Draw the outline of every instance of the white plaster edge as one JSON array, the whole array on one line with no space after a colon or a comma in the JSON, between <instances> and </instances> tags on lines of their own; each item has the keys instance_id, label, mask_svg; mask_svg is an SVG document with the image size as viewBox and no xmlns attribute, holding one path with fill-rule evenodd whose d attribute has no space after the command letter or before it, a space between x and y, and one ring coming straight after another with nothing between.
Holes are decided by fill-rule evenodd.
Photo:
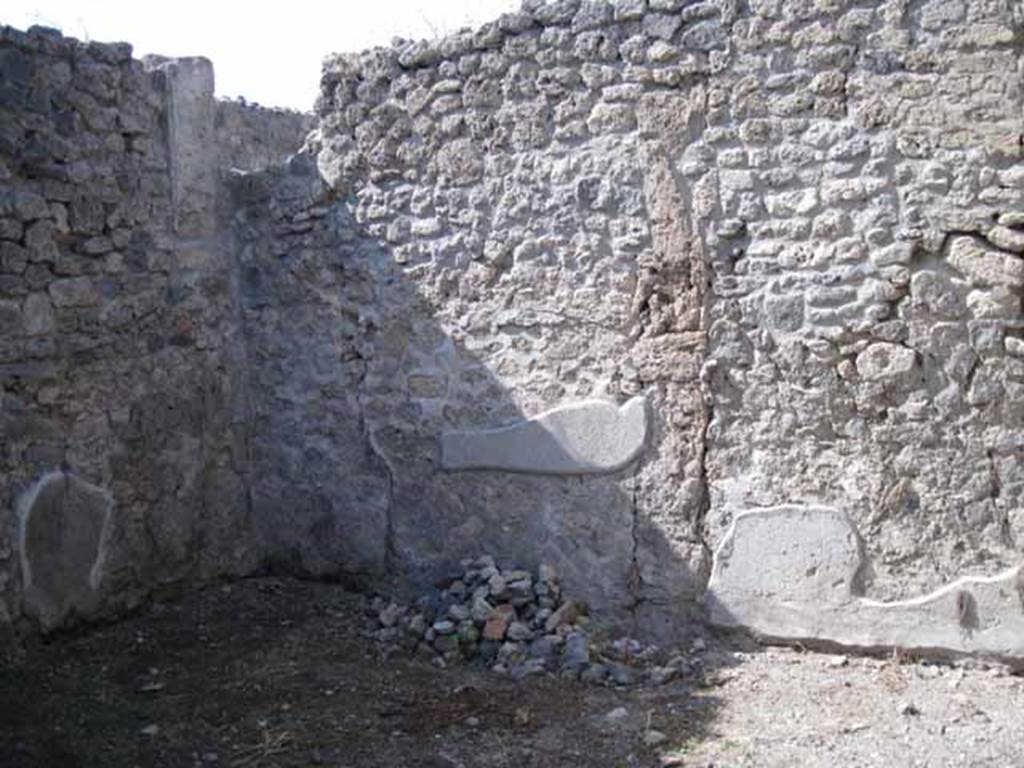
<instances>
[{"instance_id":1,"label":"white plaster edge","mask_svg":"<svg viewBox=\"0 0 1024 768\"><path fill-rule=\"evenodd\" d=\"M90 570L89 583L93 591L99 591L102 584L104 566L107 562L108 548L112 532L114 500L112 495L107 490L93 485L103 495L106 501L104 512L104 518L97 544L97 551L96 558Z\"/></svg>"},{"instance_id":2,"label":"white plaster edge","mask_svg":"<svg viewBox=\"0 0 1024 768\"><path fill-rule=\"evenodd\" d=\"M51 481L64 477L64 471L57 470L44 473L41 477L19 496L15 504L19 528L18 539L19 557L22 573L22 589L26 591L32 586L32 573L27 554L27 527L29 514L42 488Z\"/></svg>"},{"instance_id":3,"label":"white plaster edge","mask_svg":"<svg viewBox=\"0 0 1024 768\"><path fill-rule=\"evenodd\" d=\"M517 474L529 474L545 476L571 476L615 473L628 466L637 460L647 446L650 422L646 395L641 394L633 397L621 404L610 398L593 398L551 408L529 417L500 427L476 429L459 429L442 432L440 436L441 466L447 471L499 471ZM620 459L606 464L576 467L571 470L553 470L512 468L487 462L454 464L451 459L451 441L461 439L485 436L497 437L503 434L512 434L530 424L543 424L544 420L552 416L569 412L588 409L596 406L616 408L615 418L627 421L630 415L639 409L639 436Z\"/></svg>"},{"instance_id":4,"label":"white plaster edge","mask_svg":"<svg viewBox=\"0 0 1024 768\"><path fill-rule=\"evenodd\" d=\"M1024 564L1010 567L990 576L963 576L943 586L917 597L891 601L881 601L855 595L847 605L855 603L864 608L883 609L910 608L924 606L972 585L986 586L1012 581L1019 574L1024 574ZM737 524L747 517L784 514L795 510L826 511L841 517L855 535L860 539L859 530L849 514L843 510L823 505L806 505L789 504L758 508L745 511L736 515L713 554L712 572L706 590L711 591L720 572L719 567L722 552L730 545L735 536Z\"/></svg>"},{"instance_id":5,"label":"white plaster edge","mask_svg":"<svg viewBox=\"0 0 1024 768\"><path fill-rule=\"evenodd\" d=\"M74 476L61 470L54 470L45 473L17 498L15 505L15 510L18 523L18 544L19 558L22 574L22 590L26 592L32 587L32 572L27 553L26 541L29 514L41 490L52 481L68 482ZM89 573L89 585L96 592L101 585L112 526L113 496L106 490L83 480L75 478L103 496L107 502L104 512L104 518L97 547L97 554Z\"/></svg>"},{"instance_id":6,"label":"white plaster edge","mask_svg":"<svg viewBox=\"0 0 1024 768\"><path fill-rule=\"evenodd\" d=\"M843 510L823 505L787 504L748 510L738 514L715 549L712 570L704 597L710 624L726 628L744 629L769 642L820 644L870 651L896 648L938 656L963 655L999 660L1016 668L1024 668L1024 645L1015 627L1022 623L1020 618L1002 619L987 627L976 628L961 627L954 631L936 630L929 611L943 608L945 603L957 603L959 593L966 592L987 602L993 594L1006 598L1001 591L1005 586L1018 593L1022 611L1024 607L1024 563L990 576L967 575L919 596L902 600L880 601L850 593L848 600L822 605L811 601L758 599L755 595L728 591L716 594L723 556L736 538L737 524L750 517L789 514L800 511L829 513L843 520L857 538L858 547L863 547L863 540L852 518ZM870 565L862 548L858 569ZM754 608L733 613L746 602ZM930 623L924 628L920 622L926 618Z\"/></svg>"},{"instance_id":7,"label":"white plaster edge","mask_svg":"<svg viewBox=\"0 0 1024 768\"><path fill-rule=\"evenodd\" d=\"M881 609L890 609L922 607L937 601L948 595L973 586L988 586L1013 581L1020 573L1024 572L1024 565L1018 565L1004 570L993 576L964 576L939 588L918 597L894 601L879 601L864 597L857 598L857 602L864 608Z\"/></svg>"}]
</instances>

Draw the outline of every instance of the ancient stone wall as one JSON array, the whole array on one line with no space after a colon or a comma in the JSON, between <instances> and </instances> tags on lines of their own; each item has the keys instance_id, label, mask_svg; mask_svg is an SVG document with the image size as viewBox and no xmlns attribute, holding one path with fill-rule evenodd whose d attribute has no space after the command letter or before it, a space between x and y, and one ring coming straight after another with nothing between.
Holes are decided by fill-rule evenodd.
<instances>
[{"instance_id":1,"label":"ancient stone wall","mask_svg":"<svg viewBox=\"0 0 1024 768\"><path fill-rule=\"evenodd\" d=\"M256 171L283 163L288 156L296 152L305 136L314 126L315 120L312 114L282 109L269 108L239 100L217 100L214 105L214 138L218 153L217 164L219 168L246 171Z\"/></svg>"},{"instance_id":2,"label":"ancient stone wall","mask_svg":"<svg viewBox=\"0 0 1024 768\"><path fill-rule=\"evenodd\" d=\"M867 543L873 596L898 598L942 585L959 575L997 572L1019 559L1019 361L1022 180L1021 7L1013 2L652 2L531 4L473 32L338 58L325 67L318 130L310 144L324 178L350 209L396 298L378 293L363 394L368 430L392 472L391 530L402 562L460 556L464 540L526 559L551 558L578 575L588 596L608 608L652 608L661 619L700 590L713 549L739 511L782 503L829 504L851 513ZM597 393L616 399L646 393L654 423L648 450L629 472L568 480L483 472L464 476L438 471L437 434L506 424Z\"/></svg>"},{"instance_id":3,"label":"ancient stone wall","mask_svg":"<svg viewBox=\"0 0 1024 768\"><path fill-rule=\"evenodd\" d=\"M25 612L49 628L75 616L129 603L164 581L250 571L260 556L251 539L245 483L247 434L234 278L218 194L212 68L206 59L134 61L129 45L84 44L40 27L25 33L3 27L0 35L0 487L0 625Z\"/></svg>"},{"instance_id":4,"label":"ancient stone wall","mask_svg":"<svg viewBox=\"0 0 1024 768\"><path fill-rule=\"evenodd\" d=\"M482 551L516 567L554 563L567 589L619 624L647 634L670 633L699 616L713 564L722 595L711 611L719 623L745 623L751 601L768 601L772 633L870 645L862 616L896 616L889 638L909 636L901 609L866 599L914 596L963 576L993 575L1020 561L1022 292L1024 288L1024 11L1013 0L625 0L529 2L476 31L334 57L326 62L314 128L301 154L267 169L306 122L291 114L267 126L257 113L212 101L192 62L152 62L148 70L124 57L104 66L137 74L153 127L128 143L144 147L154 181L161 211L127 227L128 243L148 232L169 257L139 278L152 300L141 313L167 340L145 357L173 357L180 380L133 361L109 387L119 402L173 392L203 413L167 428L192 440L152 453L144 423L133 455L157 458L169 477L206 477L199 467L219 467L200 492L192 480L134 506L145 519L175 520L198 501L224 524L206 537L153 532L149 540L196 542L245 550L239 570L262 560L300 571L422 585ZM960 649L987 648L984 638L1010 600L1002 578L944 592L928 603L928 616L956 613L927 637ZM83 537L102 540L104 511L124 509L101 449L69 468L101 491L74 488L94 509ZM800 630L780 595L815 595L840 594L832 626ZM26 383L3 395L22 412L50 419L60 439L90 419L58 420ZM7 301L9 321L21 328L44 288L50 306L63 299L46 280ZM9 461L18 491L61 464L25 460L28 441ZM775 530L764 563L784 563L759 592L752 541ZM31 247L26 222L47 217L55 198L39 192L46 209L8 225L18 249ZM32 191L38 172L20 159L5 184ZM68 277L84 290L110 273L95 265ZM21 341L7 357L16 368L35 359ZM100 283L96 313L120 299ZM101 129L104 163L122 151ZM59 389L66 404L92 402L81 391ZM85 326L75 338L106 339L103 326ZM7 144L26 154L34 133ZM799 569L811 586L788 583Z\"/></svg>"},{"instance_id":5,"label":"ancient stone wall","mask_svg":"<svg viewBox=\"0 0 1024 768\"><path fill-rule=\"evenodd\" d=\"M685 23L678 13L669 18L672 31L648 31L661 17L645 19L642 6L586 6L562 3L506 17L480 30L442 41L337 58L325 68L318 132L311 141L321 172L361 230L361 256L379 276L363 356L366 372L359 393L369 436L391 475L390 527L395 557L406 566L427 567L472 554L481 548L529 567L550 560L573 590L613 617L646 615L649 623L682 618L702 587L709 561L702 538L704 406L699 391L705 258L693 228L691 190L673 167L675 155L702 131L708 49L722 44L721 38L699 42L684 52L664 41ZM645 452L625 469L602 475L545 476L491 471L453 472L442 469L437 437L448 430L482 429L514 423L552 408L600 396L619 402L643 394L651 419ZM715 6L687 16L692 38L719 19Z\"/></svg>"},{"instance_id":6,"label":"ancient stone wall","mask_svg":"<svg viewBox=\"0 0 1024 768\"><path fill-rule=\"evenodd\" d=\"M709 388L714 416L708 436L707 470L713 492L709 528L716 541L737 512L751 507L798 502L831 504L850 513L864 538L873 567L872 596L909 597L963 575L993 573L1019 562L1024 529L1020 342L1024 233L1008 229L1024 212L1024 179L1021 6L1013 2L929 1L907 3L759 2L731 25L732 61L709 89L708 130L682 157L681 171L712 192L707 233L713 267L713 293L709 322Z\"/></svg>"}]
</instances>

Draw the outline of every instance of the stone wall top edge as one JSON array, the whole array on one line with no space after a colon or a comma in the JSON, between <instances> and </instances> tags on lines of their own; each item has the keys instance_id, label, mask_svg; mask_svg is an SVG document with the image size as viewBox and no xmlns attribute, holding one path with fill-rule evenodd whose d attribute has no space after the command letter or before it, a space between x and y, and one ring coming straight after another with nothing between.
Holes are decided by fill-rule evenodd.
<instances>
[{"instance_id":1,"label":"stone wall top edge","mask_svg":"<svg viewBox=\"0 0 1024 768\"><path fill-rule=\"evenodd\" d=\"M223 97L217 96L215 100L218 109L235 107L253 113L264 114L268 116L282 115L303 116L312 116L313 112L311 109L302 110L289 107L263 105L257 102L248 101L245 97Z\"/></svg>"},{"instance_id":2,"label":"stone wall top edge","mask_svg":"<svg viewBox=\"0 0 1024 768\"><path fill-rule=\"evenodd\" d=\"M679 16L685 25L713 19L728 29L739 17L756 16L766 22L784 21L805 24L830 19L834 21L845 12L879 11L887 5L881 0L861 2L842 0L833 4L794 0L760 3L756 6L738 3L733 0L523 0L521 10L503 14L474 28L465 27L436 39L407 39L395 37L390 45L379 45L356 51L332 52L324 57L321 73L326 81L335 70L377 73L388 67L404 72L429 69L467 54L501 50L507 41L522 35L560 29L573 34L641 26L652 17ZM1009 21L1016 29L1018 41L1024 26L1024 13L1011 11ZM1005 13L1005 9L992 11L998 15Z\"/></svg>"},{"instance_id":3,"label":"stone wall top edge","mask_svg":"<svg viewBox=\"0 0 1024 768\"><path fill-rule=\"evenodd\" d=\"M0 45L9 45L25 50L56 56L89 56L107 64L122 64L132 61L133 46L126 42L114 42L104 43L93 41L83 41L70 36L66 36L59 30L43 26L33 26L25 31L3 24L0 28Z\"/></svg>"},{"instance_id":4,"label":"stone wall top edge","mask_svg":"<svg viewBox=\"0 0 1024 768\"><path fill-rule=\"evenodd\" d=\"M116 66L134 64L146 70L156 70L175 65L190 65L194 68L214 70L214 66L209 58L201 55L179 56L168 56L160 54L148 54L139 58L133 58L133 45L126 42L109 42L83 41L71 36L67 36L57 29L36 25L24 30L8 25L0 24L0 47L12 47L27 53L32 53L61 58L90 58L101 64ZM218 97L214 98L218 109L236 107L250 113L269 117L291 115L311 115L313 110L300 110L287 107L265 105L250 101L242 97Z\"/></svg>"},{"instance_id":5,"label":"stone wall top edge","mask_svg":"<svg viewBox=\"0 0 1024 768\"><path fill-rule=\"evenodd\" d=\"M521 10L505 13L476 27L465 27L435 39L414 39L394 38L390 45L372 46L358 51L332 52L324 57L323 74L340 65L358 68L360 62L373 57L388 57L400 68L405 71L431 68L440 63L469 53L500 49L506 40L528 33L542 32L549 29L561 29L574 34L622 27L642 21L645 16L679 14L688 22L725 15L731 3L721 0L553 0L523 0Z\"/></svg>"},{"instance_id":6,"label":"stone wall top edge","mask_svg":"<svg viewBox=\"0 0 1024 768\"><path fill-rule=\"evenodd\" d=\"M146 70L154 70L177 64L212 70L212 61L204 56L168 56L157 54L148 54L140 58L133 58L133 45L126 42L110 42L82 41L74 37L64 35L60 30L36 25L24 31L8 25L0 25L0 47L11 47L25 52L58 58L77 59L91 59L102 65L113 66L136 66Z\"/></svg>"}]
</instances>

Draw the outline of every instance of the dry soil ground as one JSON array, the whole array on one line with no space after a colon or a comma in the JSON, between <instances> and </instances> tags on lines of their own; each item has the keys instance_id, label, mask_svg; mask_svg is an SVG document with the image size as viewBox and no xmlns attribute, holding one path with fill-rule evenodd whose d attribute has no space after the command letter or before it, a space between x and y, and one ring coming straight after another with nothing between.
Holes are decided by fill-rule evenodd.
<instances>
[{"instance_id":1,"label":"dry soil ground","mask_svg":"<svg viewBox=\"0 0 1024 768\"><path fill-rule=\"evenodd\" d=\"M443 768L581 766L1024 766L1024 680L995 669L815 654L791 649L739 649L735 641L712 641L703 655L703 674L662 686L617 690L544 677L515 682L468 665L441 670L419 660L379 658L377 647L360 637L360 599L340 587L275 579L258 579L207 588L149 608L128 620L51 638L0 666L0 767L9 768L80 766L313 766ZM666 736L654 747L643 739L653 729Z\"/></svg>"}]
</instances>

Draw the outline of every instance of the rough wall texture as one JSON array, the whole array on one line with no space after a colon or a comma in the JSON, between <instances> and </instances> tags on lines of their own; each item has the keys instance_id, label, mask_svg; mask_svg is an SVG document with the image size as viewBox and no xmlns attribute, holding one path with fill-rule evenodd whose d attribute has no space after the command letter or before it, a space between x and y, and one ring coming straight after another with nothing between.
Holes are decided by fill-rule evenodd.
<instances>
[{"instance_id":1,"label":"rough wall texture","mask_svg":"<svg viewBox=\"0 0 1024 768\"><path fill-rule=\"evenodd\" d=\"M128 45L83 44L42 28L25 33L2 27L0 41L0 508L9 511L0 517L0 625L25 612L51 627L73 615L129 603L163 581L249 571L260 556L251 541L244 477L246 440L233 275L218 203L212 67L204 59L134 61ZM87 484L113 500L104 537L75 535L93 513L78 488ZM102 563L102 578L90 585L66 583L85 561ZM30 570L36 584L64 584L71 601L40 588L22 598L21 581ZM18 499L39 501L16 512ZM63 468L69 481L50 482ZM16 556L20 525L22 568Z\"/></svg>"},{"instance_id":2,"label":"rough wall texture","mask_svg":"<svg viewBox=\"0 0 1024 768\"><path fill-rule=\"evenodd\" d=\"M381 274L362 390L368 430L382 459L393 471L390 513L395 553L404 564L424 565L469 554L482 544L525 565L554 561L571 587L614 616L652 609L651 618L681 614L700 589L708 559L700 536L703 409L698 390L704 257L693 231L687 191L671 168L671 153L699 131L704 91L693 77L681 76L674 65L631 71L618 47L641 22L610 23L612 13L576 19L571 8L545 25L526 12L483 30L441 43L341 58L326 68L319 131L313 140L322 173L352 211L374 269ZM654 426L647 452L635 467L603 477L537 477L486 472L455 474L440 471L436 437L445 429L498 426L598 394L621 400L642 392L649 400ZM654 72L671 74L664 85L653 85Z\"/></svg>"},{"instance_id":3,"label":"rough wall texture","mask_svg":"<svg viewBox=\"0 0 1024 768\"><path fill-rule=\"evenodd\" d=\"M960 575L992 573L1020 560L1024 519L1020 347L1024 236L998 224L1018 220L1024 208L1022 8L1018 2L931 1L908 3L759 3L732 24L733 65L716 77L707 114L709 130L684 158L683 173L706 181L714 196L714 222L709 226L715 294L709 319L709 381L714 417L708 437L708 471L714 496L708 525L716 540L737 511L747 507L796 502L830 503L850 512L864 537L875 572L872 595L898 598L936 587Z\"/></svg>"},{"instance_id":4,"label":"rough wall texture","mask_svg":"<svg viewBox=\"0 0 1024 768\"><path fill-rule=\"evenodd\" d=\"M234 226L242 324L246 346L253 436L251 500L262 546L274 562L303 572L378 577L387 572L387 514L391 484L386 470L368 440L359 388L366 374L363 358L367 318L373 316L376 290L367 259L357 260L360 244L356 228L344 208L333 204L309 157L297 156L287 167L235 178L234 196L239 212Z\"/></svg>"},{"instance_id":5,"label":"rough wall texture","mask_svg":"<svg viewBox=\"0 0 1024 768\"><path fill-rule=\"evenodd\" d=\"M143 147L155 191L131 198L163 207L125 226L128 244L149 231L163 258L132 282L150 297L138 314L164 342L111 378L75 364L59 369L89 388L39 396L30 375L5 388L5 412L52 429L64 452L33 464L26 457L32 437L6 459L17 479L2 502L63 460L96 486L114 482L104 442L69 431L99 421L117 440L116 419L53 417L57 402L103 414L100 390L132 415L133 399L179 396L186 419L138 423L131 461L156 461L168 482L136 504L115 492L114 519L129 509L150 522L151 546L177 541L185 563L202 540L221 569L229 549L243 544L239 570L263 558L305 572L395 578L408 586L441 576L462 557L486 552L524 567L553 561L568 588L617 621L650 633L676 631L698 611L715 547L740 511L781 503L842 507L865 538L877 597L910 596L961 576L993 572L1020 559L1023 367L1024 209L1023 9L1013 0L622 1L614 4L562 1L525 7L477 31L334 58L326 62L316 123L303 152L282 165L256 171L307 124L292 114L272 123L201 95L203 77L175 77L188 62L139 65L123 57L102 66L137 78L150 122L127 145ZM650 432L640 458L624 470L589 476L445 470L440 455L441 434L500 427L597 396L621 403L644 395ZM108 338L104 326L63 326L61 279L77 291L96 285L95 315L118 305L123 278L85 251L82 271L7 298L9 322L26 329L44 290L52 345ZM21 192L42 184L26 159L38 130L8 143L6 185ZM29 226L63 200L40 192L43 209L3 220L19 250L30 249ZM124 163L117 140L90 126L72 149L97 141L104 163ZM6 359L34 371L36 337L25 330ZM148 441L166 425L179 442L154 449ZM119 253L117 221L95 233ZM41 118L42 135L61 135L56 113ZM21 285L37 264L26 256L10 285ZM186 519L186 536L151 528ZM91 88L76 68L63 89ZM94 63L97 55L72 44L67 54ZM13 108L19 122L34 114L28 102ZM217 167L238 168L222 186ZM9 32L6 48L31 45Z\"/></svg>"},{"instance_id":6,"label":"rough wall texture","mask_svg":"<svg viewBox=\"0 0 1024 768\"><path fill-rule=\"evenodd\" d=\"M217 166L222 169L232 169L244 171L256 171L281 163L301 146L301 139L314 127L315 121L313 114L280 109L266 108L240 100L217 100L214 105L214 141L217 148Z\"/></svg>"},{"instance_id":7,"label":"rough wall texture","mask_svg":"<svg viewBox=\"0 0 1024 768\"><path fill-rule=\"evenodd\" d=\"M691 597L704 581L709 551L742 509L781 503L830 503L849 510L865 536L874 567L873 595L890 598L933 588L961 574L997 571L1020 557L1019 351L1022 234L1022 181L1021 7L1014 2L652 2L532 4L474 32L336 59L325 68L318 130L310 143L325 178L379 250L388 289L373 306L382 329L364 337L374 355L362 386L368 430L394 474L390 516L396 553L404 563L424 558L461 554L460 542L484 540L503 553L554 559L583 578L592 600L622 609L652 607L660 619ZM565 480L438 473L433 437L447 427L497 426L597 392L619 399L646 391L656 424L649 450L633 471L605 478Z\"/></svg>"}]
</instances>

